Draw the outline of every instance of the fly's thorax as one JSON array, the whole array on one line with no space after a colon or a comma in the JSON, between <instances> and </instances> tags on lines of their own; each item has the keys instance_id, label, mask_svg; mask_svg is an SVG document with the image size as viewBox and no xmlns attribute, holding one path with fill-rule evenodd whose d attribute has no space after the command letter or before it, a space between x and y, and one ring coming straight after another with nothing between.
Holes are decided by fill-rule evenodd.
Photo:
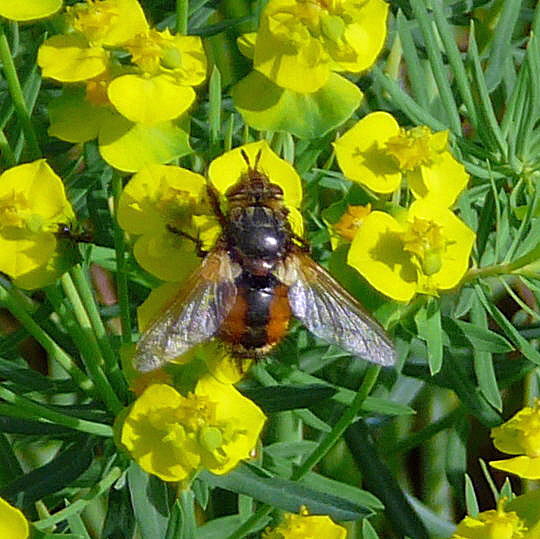
<instances>
[{"instance_id":1,"label":"fly's thorax","mask_svg":"<svg viewBox=\"0 0 540 539\"><path fill-rule=\"evenodd\" d=\"M277 261L283 258L290 248L291 241L290 227L283 213L266 206L250 206L246 207L237 207L230 209L227 235L231 252L243 267L247 265L254 266L254 273L260 274L260 270L270 271Z\"/></svg>"}]
</instances>

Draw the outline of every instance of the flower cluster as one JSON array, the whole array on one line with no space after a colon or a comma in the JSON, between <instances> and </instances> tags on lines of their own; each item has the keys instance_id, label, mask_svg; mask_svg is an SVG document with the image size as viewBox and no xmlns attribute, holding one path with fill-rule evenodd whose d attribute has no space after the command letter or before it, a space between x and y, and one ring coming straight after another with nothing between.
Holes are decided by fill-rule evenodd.
<instances>
[{"instance_id":1,"label":"flower cluster","mask_svg":"<svg viewBox=\"0 0 540 539\"><path fill-rule=\"evenodd\" d=\"M270 0L262 13L258 33L245 35L239 42L241 51L253 60L254 71L236 85L233 91L233 99L247 123L259 129L287 130L300 137L320 136L348 118L359 105L362 95L358 88L337 73L342 72L360 73L373 64L383 45L386 35L386 22L388 6L383 0L367 0L363 2L348 0ZM299 123L295 110L304 120Z\"/></svg>"},{"instance_id":2,"label":"flower cluster","mask_svg":"<svg viewBox=\"0 0 540 539\"><path fill-rule=\"evenodd\" d=\"M112 166L125 171L135 171L147 164L167 162L189 152L188 136L181 119L197 97L193 88L202 83L206 76L206 60L200 37L173 35L167 30L159 31L149 26L137 0L88 0L67 8L65 19L66 28L65 33L53 36L45 41L39 49L38 62L44 76L64 84L62 95L50 103L49 112L51 122L49 133L68 142L80 143L97 138L102 156Z\"/></svg>"},{"instance_id":3,"label":"flower cluster","mask_svg":"<svg viewBox=\"0 0 540 539\"><path fill-rule=\"evenodd\" d=\"M334 523L329 516L323 515L309 515L307 509L302 507L299 514L286 513L281 523L275 528L265 530L262 535L262 539L303 539L313 537L322 537L329 539L345 539L347 535L345 528Z\"/></svg>"},{"instance_id":4,"label":"flower cluster","mask_svg":"<svg viewBox=\"0 0 540 539\"><path fill-rule=\"evenodd\" d=\"M237 465L240 460L248 458L252 453L266 417L257 406L238 392L232 385L219 382L209 375L199 380L193 393L183 396L169 385L157 384L149 386L133 405L123 422L121 442L143 469L167 481L181 481L187 484L199 470L206 469L217 474L225 474Z\"/></svg>"},{"instance_id":5,"label":"flower cluster","mask_svg":"<svg viewBox=\"0 0 540 539\"><path fill-rule=\"evenodd\" d=\"M0 270L14 279L15 284L23 288L37 288L51 283L59 274L65 270L69 262L67 253L63 253L58 244L57 233L60 227L70 224L74 218L72 207L67 199L62 181L44 160L38 160L33 162L16 166L2 173L0 177Z\"/></svg>"},{"instance_id":6,"label":"flower cluster","mask_svg":"<svg viewBox=\"0 0 540 539\"><path fill-rule=\"evenodd\" d=\"M514 474L526 479L540 479L540 399L531 407L525 407L514 415L511 419L499 426L492 429L491 435L496 448L505 453L518 456L512 458L490 462L491 467Z\"/></svg>"},{"instance_id":7,"label":"flower cluster","mask_svg":"<svg viewBox=\"0 0 540 539\"><path fill-rule=\"evenodd\" d=\"M351 206L334 227L334 232L351 242L347 263L355 268L376 288L388 296L399 301L408 301L417 293L436 295L439 290L449 290L457 285L467 270L475 235L449 208L466 185L468 178L463 166L448 151L447 132L432 133L427 127L421 126L407 130L400 128L395 119L385 112L374 112L362 119L335 142L336 155L341 169L348 178L377 193L391 193L401 188L404 180L416 200L407 208L394 207L392 215L382 211L371 211L371 207Z\"/></svg>"}]
</instances>

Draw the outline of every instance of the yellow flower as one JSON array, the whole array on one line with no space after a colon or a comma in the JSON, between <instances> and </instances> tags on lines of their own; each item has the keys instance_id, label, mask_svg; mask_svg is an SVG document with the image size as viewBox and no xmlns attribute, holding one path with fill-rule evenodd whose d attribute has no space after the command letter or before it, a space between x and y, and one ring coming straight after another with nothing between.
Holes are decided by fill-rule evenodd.
<instances>
[{"instance_id":1,"label":"yellow flower","mask_svg":"<svg viewBox=\"0 0 540 539\"><path fill-rule=\"evenodd\" d=\"M525 407L514 415L511 419L499 426L492 429L491 434L495 447L505 453L519 456L508 459L490 462L491 466L497 469L515 474L525 479L540 479L540 400L537 400L533 407Z\"/></svg>"},{"instance_id":2,"label":"yellow flower","mask_svg":"<svg viewBox=\"0 0 540 539\"><path fill-rule=\"evenodd\" d=\"M0 537L12 539L27 539L29 536L29 527L28 522L21 511L7 503L4 499L0 498Z\"/></svg>"},{"instance_id":3,"label":"yellow flower","mask_svg":"<svg viewBox=\"0 0 540 539\"><path fill-rule=\"evenodd\" d=\"M62 6L62 0L21 0L17 1L9 0L0 0L0 16L17 21L29 21L49 17L58 11Z\"/></svg>"},{"instance_id":4,"label":"yellow flower","mask_svg":"<svg viewBox=\"0 0 540 539\"><path fill-rule=\"evenodd\" d=\"M134 248L134 255L141 266L161 279L168 281L182 281L200 263L196 253L194 242L170 229L201 239L205 247L209 248L215 240L220 229L211 211L207 197L205 179L200 175L176 166L154 165L147 167L135 174L125 188L120 198L117 218L121 227L131 234L138 236Z\"/></svg>"},{"instance_id":5,"label":"yellow flower","mask_svg":"<svg viewBox=\"0 0 540 539\"><path fill-rule=\"evenodd\" d=\"M527 529L524 523L515 512L506 512L504 509L505 500L504 499L499 502L496 510L490 510L479 513L476 517L467 516L459 523L457 528L451 539L526 539L526 535Z\"/></svg>"},{"instance_id":6,"label":"yellow flower","mask_svg":"<svg viewBox=\"0 0 540 539\"><path fill-rule=\"evenodd\" d=\"M0 270L13 278L21 278L45 266L54 256L57 245L56 233L60 224L70 224L74 217L73 211L66 197L62 181L43 159L14 167L4 172L0 177ZM41 284L33 282L36 287Z\"/></svg>"},{"instance_id":7,"label":"yellow flower","mask_svg":"<svg viewBox=\"0 0 540 539\"><path fill-rule=\"evenodd\" d=\"M124 45L131 55L132 63L139 68L140 73L122 75L116 78L109 84L108 95L111 102L122 115L132 121L147 124L154 124L179 117L191 106L195 99L195 92L192 87L201 84L206 76L206 59L201 39L195 36L171 35L168 30L161 32L152 29L137 35Z\"/></svg>"},{"instance_id":8,"label":"yellow flower","mask_svg":"<svg viewBox=\"0 0 540 539\"><path fill-rule=\"evenodd\" d=\"M334 539L345 539L347 535L346 529L334 523L329 516L323 515L309 515L306 509L302 508L299 515L287 513L284 516L283 522L275 528L265 530L262 535L262 539L313 539L317 538Z\"/></svg>"},{"instance_id":9,"label":"yellow flower","mask_svg":"<svg viewBox=\"0 0 540 539\"><path fill-rule=\"evenodd\" d=\"M262 14L254 51L254 68L281 87L302 93L315 92L326 84L331 71L343 71L360 72L371 66L382 48L386 34L386 21L388 6L383 0L367 0L363 2L346 0L270 0Z\"/></svg>"},{"instance_id":10,"label":"yellow flower","mask_svg":"<svg viewBox=\"0 0 540 539\"><path fill-rule=\"evenodd\" d=\"M351 245L348 257L348 263L355 268L376 288L388 296L399 301L408 301L417 293L436 294L438 290L447 290L457 286L468 267L470 253L475 239L475 233L470 229L446 207L437 205L428 199L419 199L398 219L379 211L372 212L365 219Z\"/></svg>"},{"instance_id":11,"label":"yellow flower","mask_svg":"<svg viewBox=\"0 0 540 539\"><path fill-rule=\"evenodd\" d=\"M199 380L193 394L184 397L170 386L159 384L151 385L137 400L127 415L122 429L121 442L144 470L168 481L189 481L198 470L205 469L217 474L227 473L243 459L249 458L265 421L265 416L257 406L238 392L232 385L222 384L208 375Z\"/></svg>"},{"instance_id":12,"label":"yellow flower","mask_svg":"<svg viewBox=\"0 0 540 539\"><path fill-rule=\"evenodd\" d=\"M45 41L40 47L38 54L38 64L42 69L43 76L67 83L86 81L103 73L108 69L110 61L110 52L103 47L113 47L118 46L140 32L145 31L148 26L142 9L136 0L87 0L87 3L79 3L68 9L68 21L75 32L53 36Z\"/></svg>"},{"instance_id":13,"label":"yellow flower","mask_svg":"<svg viewBox=\"0 0 540 539\"><path fill-rule=\"evenodd\" d=\"M407 179L409 187L416 198L432 197L438 205L450 206L467 184L468 178L464 168L448 151L448 131L433 133L425 126L419 126L407 130L400 127L394 118L388 113L379 111L368 114L337 140L334 145L339 166L348 178L361 184L378 193L390 193L398 189L401 185L403 178Z\"/></svg>"}]
</instances>

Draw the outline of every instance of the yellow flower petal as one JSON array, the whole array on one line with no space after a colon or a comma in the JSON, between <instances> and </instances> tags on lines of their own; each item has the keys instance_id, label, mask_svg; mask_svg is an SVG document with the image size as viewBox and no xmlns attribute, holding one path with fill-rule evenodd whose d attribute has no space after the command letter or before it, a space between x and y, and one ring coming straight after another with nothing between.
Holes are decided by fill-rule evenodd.
<instances>
[{"instance_id":1,"label":"yellow flower petal","mask_svg":"<svg viewBox=\"0 0 540 539\"><path fill-rule=\"evenodd\" d=\"M399 301L409 301L414 295L416 291L417 270L412 262L409 254L404 251L401 236L404 228L392 216L377 211L369 214L365 219L351 245L347 261L349 265L358 270L371 285L388 296Z\"/></svg>"},{"instance_id":2,"label":"yellow flower petal","mask_svg":"<svg viewBox=\"0 0 540 539\"><path fill-rule=\"evenodd\" d=\"M85 93L83 88L65 88L61 96L51 101L48 109L50 121L50 125L48 131L49 135L53 136L65 141L73 143L82 143L96 138L106 118L114 114L109 107L101 106L96 106L87 101L85 97Z\"/></svg>"},{"instance_id":3,"label":"yellow flower petal","mask_svg":"<svg viewBox=\"0 0 540 539\"><path fill-rule=\"evenodd\" d=\"M56 240L54 234L50 233L41 233L33 234L16 231L4 230L0 235L0 270L13 278L19 277L28 273L45 264L50 257L51 259L56 247Z\"/></svg>"},{"instance_id":4,"label":"yellow flower petal","mask_svg":"<svg viewBox=\"0 0 540 539\"><path fill-rule=\"evenodd\" d=\"M98 139L99 143L99 150L104 160L113 167L126 172L135 172L150 164L166 163L191 152L188 133L180 121L173 122L169 121L154 125L146 125L131 122L119 115L111 115L103 119Z\"/></svg>"},{"instance_id":5,"label":"yellow flower petal","mask_svg":"<svg viewBox=\"0 0 540 539\"><path fill-rule=\"evenodd\" d=\"M251 401L242 395L230 384L225 384L218 381L213 377L208 375L200 379L194 393L199 396L205 396L217 403L215 419L217 424L222 423L231 423L235 433L231 440L221 448L226 457L225 462L207 463L206 467L212 472L219 475L226 473L236 466L239 461L249 457L255 446L266 418L263 412Z\"/></svg>"},{"instance_id":6,"label":"yellow flower petal","mask_svg":"<svg viewBox=\"0 0 540 539\"><path fill-rule=\"evenodd\" d=\"M142 8L137 0L102 0L98 2L86 3L78 3L67 9L72 19L72 23L75 29L80 32L92 43L113 47L121 45L131 38L147 29L148 25Z\"/></svg>"},{"instance_id":7,"label":"yellow flower petal","mask_svg":"<svg viewBox=\"0 0 540 539\"><path fill-rule=\"evenodd\" d=\"M519 456L513 458L495 461L490 461L490 466L499 470L515 474L524 479L540 479L540 457L533 458L525 456Z\"/></svg>"},{"instance_id":8,"label":"yellow flower petal","mask_svg":"<svg viewBox=\"0 0 540 539\"><path fill-rule=\"evenodd\" d=\"M422 198L431 197L436 204L448 207L452 206L458 196L466 186L469 180L469 176L466 172L464 166L455 159L448 151L443 151L436 162L429 166L422 165L407 174L408 185L416 198Z\"/></svg>"},{"instance_id":9,"label":"yellow flower petal","mask_svg":"<svg viewBox=\"0 0 540 539\"><path fill-rule=\"evenodd\" d=\"M28 21L48 17L57 12L62 6L62 0L23 0L19 1L9 0L0 0L0 16L17 21Z\"/></svg>"},{"instance_id":10,"label":"yellow flower petal","mask_svg":"<svg viewBox=\"0 0 540 539\"><path fill-rule=\"evenodd\" d=\"M366 116L340 137L334 144L338 163L346 177L365 186L378 193L390 193L396 190L400 185L402 175L395 160L386 152L385 145L388 140L399 133L399 126L394 118L386 112L374 112Z\"/></svg>"},{"instance_id":11,"label":"yellow flower petal","mask_svg":"<svg viewBox=\"0 0 540 539\"><path fill-rule=\"evenodd\" d=\"M50 78L63 82L77 82L86 80L96 77L106 70L108 63L108 53L103 48L90 46L85 37L79 34L70 34L66 35L57 35L48 39L40 46L38 54L38 64L42 69L43 77Z\"/></svg>"},{"instance_id":12,"label":"yellow flower petal","mask_svg":"<svg viewBox=\"0 0 540 539\"><path fill-rule=\"evenodd\" d=\"M337 43L334 47L329 47L330 43L326 41L331 57L338 65L340 70L358 72L366 70L374 63L384 44L387 30L386 23L389 5L382 0L368 0L355 10L353 19L345 28L343 40L347 46Z\"/></svg>"},{"instance_id":13,"label":"yellow flower petal","mask_svg":"<svg viewBox=\"0 0 540 539\"><path fill-rule=\"evenodd\" d=\"M270 148L266 140L247 144L227 152L213 160L209 167L208 174L213 185L223 194L233 185L248 171L248 166L241 153L242 150L247 154L250 164L254 165L257 154L262 151L257 169L268 175L272 183L279 185L284 190L284 200L287 206L299 207L302 199L302 186L298 175L292 165L277 156Z\"/></svg>"},{"instance_id":14,"label":"yellow flower petal","mask_svg":"<svg viewBox=\"0 0 540 539\"><path fill-rule=\"evenodd\" d=\"M4 499L0 498L0 537L7 539L27 539L29 536L29 527L28 522L21 511L7 503Z\"/></svg>"},{"instance_id":15,"label":"yellow flower petal","mask_svg":"<svg viewBox=\"0 0 540 539\"><path fill-rule=\"evenodd\" d=\"M158 76L150 78L145 78L138 75L123 75L113 80L108 87L108 96L118 112L131 121L149 125L153 125L174 119L186 112L195 100L195 92L191 87L178 85L175 81L167 76Z\"/></svg>"},{"instance_id":16,"label":"yellow flower petal","mask_svg":"<svg viewBox=\"0 0 540 539\"><path fill-rule=\"evenodd\" d=\"M262 539L295 539L314 538L318 537L326 539L345 539L347 535L346 529L334 523L330 517L326 515L309 515L306 513L297 514L285 513L283 522L275 528L265 530L262 535Z\"/></svg>"}]
</instances>

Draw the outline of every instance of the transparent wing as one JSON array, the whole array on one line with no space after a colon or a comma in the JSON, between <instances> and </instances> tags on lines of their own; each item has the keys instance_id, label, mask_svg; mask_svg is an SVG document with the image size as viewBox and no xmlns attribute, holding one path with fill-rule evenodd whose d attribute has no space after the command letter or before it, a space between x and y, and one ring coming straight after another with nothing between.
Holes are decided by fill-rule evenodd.
<instances>
[{"instance_id":1,"label":"transparent wing","mask_svg":"<svg viewBox=\"0 0 540 539\"><path fill-rule=\"evenodd\" d=\"M223 320L234 302L236 295L235 277L238 271L225 250L215 250L206 256L200 268L195 271L172 302L162 314L155 319L139 340L134 357L134 365L139 371L146 372L156 369L168 361L183 354L196 345L213 337L218 330Z\"/></svg>"},{"instance_id":2,"label":"transparent wing","mask_svg":"<svg viewBox=\"0 0 540 539\"><path fill-rule=\"evenodd\" d=\"M380 325L374 321L358 302L332 277L321 267L304 254L292 253L285 264L292 265L288 273L295 276L290 286L288 295L292 312L313 334L345 350L353 355L381 365L392 365L395 361L395 352L392 343Z\"/></svg>"}]
</instances>

